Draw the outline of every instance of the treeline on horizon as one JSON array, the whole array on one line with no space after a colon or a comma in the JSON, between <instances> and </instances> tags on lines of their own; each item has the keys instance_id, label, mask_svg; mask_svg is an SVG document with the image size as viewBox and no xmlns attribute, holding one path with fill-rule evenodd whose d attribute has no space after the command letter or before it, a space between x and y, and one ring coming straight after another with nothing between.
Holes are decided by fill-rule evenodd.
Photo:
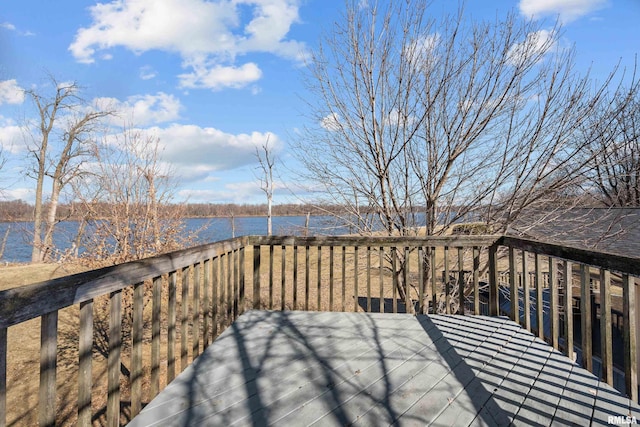
<instances>
[{"instance_id":1,"label":"treeline on horizon","mask_svg":"<svg viewBox=\"0 0 640 427\"><path fill-rule=\"evenodd\" d=\"M267 216L267 204L204 203L184 203L177 205L169 205L161 206L160 209L172 209L179 208L184 218L201 218L243 216ZM345 211L343 207L335 205L301 204L273 204L272 216L300 216L309 214L315 216L341 213ZM0 221L33 221L34 213L34 205L22 200L13 200L11 201L0 201ZM57 216L58 220L79 220L86 216L87 210L82 203L65 203L58 206ZM95 218L108 217L110 206L105 203L92 206Z\"/></svg>"}]
</instances>

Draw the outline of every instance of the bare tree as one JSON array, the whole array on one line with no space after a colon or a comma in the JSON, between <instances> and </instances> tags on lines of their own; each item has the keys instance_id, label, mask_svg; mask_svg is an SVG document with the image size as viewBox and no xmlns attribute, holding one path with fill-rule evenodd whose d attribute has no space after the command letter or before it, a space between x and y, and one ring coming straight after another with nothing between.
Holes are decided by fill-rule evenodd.
<instances>
[{"instance_id":1,"label":"bare tree","mask_svg":"<svg viewBox=\"0 0 640 427\"><path fill-rule=\"evenodd\" d=\"M272 234L272 205L274 189L274 183L273 172L275 161L273 153L273 146L269 144L269 135L261 148L256 147L256 157L258 160L260 166L261 174L258 178L260 181L260 187L265 194L267 199L267 233L270 237Z\"/></svg>"},{"instance_id":2,"label":"bare tree","mask_svg":"<svg viewBox=\"0 0 640 427\"><path fill-rule=\"evenodd\" d=\"M94 146L92 175L74 187L76 196L85 205L87 227L83 238L84 258L99 263L118 263L179 249L191 243L195 236L185 230L182 205L172 204L176 189L175 178L170 169L160 160L161 148L159 139L127 127L120 135L112 135Z\"/></svg>"},{"instance_id":3,"label":"bare tree","mask_svg":"<svg viewBox=\"0 0 640 427\"><path fill-rule=\"evenodd\" d=\"M592 116L583 127L585 138L590 142L584 154L587 158L587 167L584 172L584 179L580 184L580 189L593 197L594 200L607 207L640 207L640 94L637 83L630 87L616 92L611 98L606 108L602 109Z\"/></svg>"},{"instance_id":4,"label":"bare tree","mask_svg":"<svg viewBox=\"0 0 640 427\"><path fill-rule=\"evenodd\" d=\"M49 257L53 248L53 232L55 228L57 210L61 193L66 186L82 174L82 166L89 153L88 144L101 119L111 113L107 111L94 111L78 96L79 88L75 82L67 83L58 82L54 77L49 78L55 92L51 95L43 94L35 90L27 90L26 94L30 97L37 109L38 114L36 126L29 152L34 162L33 168L27 174L36 180L34 215L34 230L32 254L32 262L43 261ZM46 177L51 180L51 190L45 212L44 186Z\"/></svg>"},{"instance_id":5,"label":"bare tree","mask_svg":"<svg viewBox=\"0 0 640 427\"><path fill-rule=\"evenodd\" d=\"M517 217L533 207L545 206L574 179L586 162L575 160L589 141L574 144L581 125L601 104L613 75L597 86L587 76L580 77L574 69L573 52L558 45L560 28L544 29L538 23L521 19L514 13L493 22L478 22L465 17L462 8L455 14L431 19L426 0L390 2L385 8L348 0L346 13L312 56L307 86L314 97L309 103L312 118L318 126L307 128L296 149L308 177L334 202L348 207L344 220L363 234L381 230L390 235L435 235L447 232L451 225L462 220L482 221L496 231L502 231ZM430 253L426 250L424 278L428 277ZM400 296L406 291L398 279Z\"/></svg>"}]
</instances>

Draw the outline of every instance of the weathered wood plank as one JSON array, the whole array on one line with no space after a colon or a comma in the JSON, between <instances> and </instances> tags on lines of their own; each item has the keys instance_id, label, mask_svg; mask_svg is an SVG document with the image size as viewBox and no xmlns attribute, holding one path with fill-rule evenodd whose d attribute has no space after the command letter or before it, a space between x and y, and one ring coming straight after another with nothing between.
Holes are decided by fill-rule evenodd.
<instances>
[{"instance_id":1,"label":"weathered wood plank","mask_svg":"<svg viewBox=\"0 0 640 427\"><path fill-rule=\"evenodd\" d=\"M334 246L330 246L329 251L330 249L329 256L329 264L330 262L329 273L330 277L329 278L329 311L334 311L334 267L335 269L334 262Z\"/></svg>"},{"instance_id":2,"label":"weathered wood plank","mask_svg":"<svg viewBox=\"0 0 640 427\"><path fill-rule=\"evenodd\" d=\"M220 267L219 269L220 261L219 256L212 259L211 269L212 305L212 333L214 340L218 334L219 315L221 306L221 302L219 298L219 294L218 290L220 281ZM253 277L254 283L253 299L254 307L259 308L259 266L260 262L258 258L258 291L256 294L255 256L257 251L259 258L259 249L256 251L254 246L253 252L254 258L254 273Z\"/></svg>"},{"instance_id":3,"label":"weathered wood plank","mask_svg":"<svg viewBox=\"0 0 640 427\"><path fill-rule=\"evenodd\" d=\"M570 360L574 360L574 344L573 321L573 278L572 263L569 261L564 261L563 264L565 291L565 353Z\"/></svg>"},{"instance_id":4,"label":"weathered wood plank","mask_svg":"<svg viewBox=\"0 0 640 427\"><path fill-rule=\"evenodd\" d=\"M398 281L397 258L397 250L396 246L391 248L392 254L392 307L393 313L397 313L397 293Z\"/></svg>"},{"instance_id":5,"label":"weathered wood plank","mask_svg":"<svg viewBox=\"0 0 640 427\"><path fill-rule=\"evenodd\" d=\"M134 285L133 306L132 333L131 368L131 410L132 416L137 415L142 408L143 361L143 357L144 321L143 317L145 283L138 283ZM79 422L80 426L84 424Z\"/></svg>"},{"instance_id":6,"label":"weathered wood plank","mask_svg":"<svg viewBox=\"0 0 640 427\"><path fill-rule=\"evenodd\" d=\"M427 246L445 246L456 247L489 246L499 241L502 236L496 235L450 235L448 236L434 236L424 237L402 236L313 236L309 237L295 236L246 236L248 244L273 245L286 245L291 246L295 245L306 246L352 246L356 247L377 246L394 247L406 245L410 247Z\"/></svg>"},{"instance_id":7,"label":"weathered wood plank","mask_svg":"<svg viewBox=\"0 0 640 427\"><path fill-rule=\"evenodd\" d=\"M6 418L7 386L6 382L7 374L7 355L8 351L7 340L7 328L0 328L0 427L6 427Z\"/></svg>"},{"instance_id":8,"label":"weathered wood plank","mask_svg":"<svg viewBox=\"0 0 640 427\"><path fill-rule=\"evenodd\" d=\"M419 302L418 306L419 310L419 314L426 314L425 305L425 287L426 283L424 281L424 248L419 246L418 251L418 280L419 294L418 296Z\"/></svg>"},{"instance_id":9,"label":"weathered wood plank","mask_svg":"<svg viewBox=\"0 0 640 427\"><path fill-rule=\"evenodd\" d=\"M225 255L227 260L226 277L226 283L227 291L226 289L227 300L226 304L227 308L227 325L231 325L235 319L233 318L234 310L234 287L232 279L233 275L233 255L234 251L231 251Z\"/></svg>"},{"instance_id":10,"label":"weathered wood plank","mask_svg":"<svg viewBox=\"0 0 640 427\"><path fill-rule=\"evenodd\" d=\"M462 247L458 247L457 251L458 263L458 283L459 303L458 314L464 315L465 295L465 289L464 266L464 255Z\"/></svg>"},{"instance_id":11,"label":"weathered wood plank","mask_svg":"<svg viewBox=\"0 0 640 427\"><path fill-rule=\"evenodd\" d=\"M310 246L306 245L305 248L305 303L304 310L309 312L310 286Z\"/></svg>"},{"instance_id":12,"label":"weathered wood plank","mask_svg":"<svg viewBox=\"0 0 640 427\"><path fill-rule=\"evenodd\" d=\"M280 290L281 295L281 299L280 310L283 311L286 309L286 251L287 246L281 246L281 292Z\"/></svg>"},{"instance_id":13,"label":"weathered wood plank","mask_svg":"<svg viewBox=\"0 0 640 427\"><path fill-rule=\"evenodd\" d=\"M239 314L244 313L245 309L245 273L245 248L241 247L239 250L239 265L240 263L239 272L239 294L240 310Z\"/></svg>"},{"instance_id":14,"label":"weathered wood plank","mask_svg":"<svg viewBox=\"0 0 640 427\"><path fill-rule=\"evenodd\" d=\"M261 276L260 268L261 266L261 250L260 246L253 246L253 309L260 309Z\"/></svg>"},{"instance_id":15,"label":"weathered wood plank","mask_svg":"<svg viewBox=\"0 0 640 427\"><path fill-rule=\"evenodd\" d=\"M445 245L444 249L444 271L443 284L445 288L445 314L451 314L451 296L450 283L449 260L449 247Z\"/></svg>"},{"instance_id":16,"label":"weathered wood plank","mask_svg":"<svg viewBox=\"0 0 640 427\"><path fill-rule=\"evenodd\" d=\"M431 275L431 280L432 302L432 311L435 315L437 312L437 283L436 260L436 247L431 247L430 271Z\"/></svg>"},{"instance_id":17,"label":"weathered wood plank","mask_svg":"<svg viewBox=\"0 0 640 427\"><path fill-rule=\"evenodd\" d=\"M322 306L321 305L322 283L322 246L318 246L317 249L317 311L320 311Z\"/></svg>"},{"instance_id":18,"label":"weathered wood plank","mask_svg":"<svg viewBox=\"0 0 640 427\"><path fill-rule=\"evenodd\" d=\"M552 256L548 258L549 274L550 306L551 326L550 324L551 334L551 343L554 349L558 350L559 338L559 313L558 306L559 308L558 295L558 284L555 260Z\"/></svg>"},{"instance_id":19,"label":"weathered wood plank","mask_svg":"<svg viewBox=\"0 0 640 427\"><path fill-rule=\"evenodd\" d=\"M544 304L543 295L543 289L542 260L542 255L537 253L536 252L534 261L535 265L536 295L536 313L537 335L540 339L544 339L544 327L543 308Z\"/></svg>"},{"instance_id":20,"label":"weathered wood plank","mask_svg":"<svg viewBox=\"0 0 640 427\"><path fill-rule=\"evenodd\" d=\"M510 295L510 300L511 304L510 311L510 319L515 322L520 323L519 309L518 296L518 289L517 276L515 256L515 251L514 247L509 246L509 273Z\"/></svg>"},{"instance_id":21,"label":"weathered wood plank","mask_svg":"<svg viewBox=\"0 0 640 427\"><path fill-rule=\"evenodd\" d=\"M272 310L274 301L274 247L272 244L269 248L269 268L268 277L269 283L269 309Z\"/></svg>"},{"instance_id":22,"label":"weathered wood plank","mask_svg":"<svg viewBox=\"0 0 640 427\"><path fill-rule=\"evenodd\" d=\"M623 291L623 301L624 331L623 335L624 341L625 386L626 393L633 402L638 402L638 378L636 358L637 356L637 332L635 327L628 327L628 325L637 325L636 308L636 297L635 280L626 275L622 275Z\"/></svg>"},{"instance_id":23,"label":"weathered wood plank","mask_svg":"<svg viewBox=\"0 0 640 427\"><path fill-rule=\"evenodd\" d=\"M92 360L93 338L93 300L81 302L80 308L79 344L78 387L78 425L90 425L92 416L91 401L91 392L93 384L92 377ZM132 384L132 398L136 389L133 386L140 383ZM132 399L132 414L136 408ZM134 310L134 326L137 312ZM134 374L134 367L132 362L132 377ZM135 309L135 293L134 290L134 309ZM133 333L138 332L134 328Z\"/></svg>"},{"instance_id":24,"label":"weathered wood plank","mask_svg":"<svg viewBox=\"0 0 640 427\"><path fill-rule=\"evenodd\" d=\"M108 384L107 411L107 426L112 427L118 427L120 423L120 380L121 358L122 334L122 291L116 291L111 293L110 298L109 335L108 342L109 340L108 366L107 370Z\"/></svg>"},{"instance_id":25,"label":"weathered wood plank","mask_svg":"<svg viewBox=\"0 0 640 427\"><path fill-rule=\"evenodd\" d=\"M528 253L525 251L522 252L523 289L524 307L524 327L527 331L531 331L531 319L530 296L530 281L529 270Z\"/></svg>"},{"instance_id":26,"label":"weathered wood plank","mask_svg":"<svg viewBox=\"0 0 640 427\"><path fill-rule=\"evenodd\" d=\"M354 292L353 311L356 312L358 311L358 298L359 292L358 288L359 282L359 250L358 252L359 247L355 245L354 250Z\"/></svg>"},{"instance_id":27,"label":"weathered wood plank","mask_svg":"<svg viewBox=\"0 0 640 427\"><path fill-rule=\"evenodd\" d=\"M181 362L180 366L181 372L185 370L189 364L188 359L188 348L189 326L189 297L190 279L189 274L190 268L185 266L182 270L181 279L182 279L181 298L181 313L180 326L181 330L180 355L180 360Z\"/></svg>"},{"instance_id":28,"label":"weathered wood plank","mask_svg":"<svg viewBox=\"0 0 640 427\"><path fill-rule=\"evenodd\" d=\"M206 259L203 263L203 350L210 344L210 325L211 311L210 288L211 285L210 280L210 272L211 268L210 263L210 259Z\"/></svg>"},{"instance_id":29,"label":"weathered wood plank","mask_svg":"<svg viewBox=\"0 0 640 427\"><path fill-rule=\"evenodd\" d=\"M292 276L293 284L293 310L298 310L298 246L294 246L293 249L293 278Z\"/></svg>"},{"instance_id":30,"label":"weathered wood plank","mask_svg":"<svg viewBox=\"0 0 640 427\"><path fill-rule=\"evenodd\" d=\"M58 312L54 311L43 315L40 319L40 380L39 403L39 422L41 426L54 426L56 422L56 372L58 329Z\"/></svg>"},{"instance_id":31,"label":"weathered wood plank","mask_svg":"<svg viewBox=\"0 0 640 427\"><path fill-rule=\"evenodd\" d=\"M239 278L239 248L233 251L233 297L233 318L234 320L238 317L239 313L239 287L240 283Z\"/></svg>"},{"instance_id":32,"label":"weathered wood plank","mask_svg":"<svg viewBox=\"0 0 640 427\"><path fill-rule=\"evenodd\" d=\"M192 357L194 361L199 356L200 348L200 327L201 315L200 292L200 288L201 282L200 278L201 272L201 263L196 263L193 267L193 294L191 315L192 331Z\"/></svg>"},{"instance_id":33,"label":"weathered wood plank","mask_svg":"<svg viewBox=\"0 0 640 427\"><path fill-rule=\"evenodd\" d=\"M347 278L346 273L346 246L342 246L341 272L342 292L341 296L342 300L341 311L344 312L346 311L346 282Z\"/></svg>"},{"instance_id":34,"label":"weathered wood plank","mask_svg":"<svg viewBox=\"0 0 640 427\"><path fill-rule=\"evenodd\" d=\"M473 287L474 309L474 314L479 316L480 312L480 306L479 283L480 257L480 248L474 245L473 250Z\"/></svg>"},{"instance_id":35,"label":"weathered wood plank","mask_svg":"<svg viewBox=\"0 0 640 427\"><path fill-rule=\"evenodd\" d=\"M366 282L367 296L366 311L371 313L371 255L371 247L367 245L366 252Z\"/></svg>"},{"instance_id":36,"label":"weathered wood plank","mask_svg":"<svg viewBox=\"0 0 640 427\"><path fill-rule=\"evenodd\" d=\"M592 348L592 324L591 301L591 288L589 267L584 264L580 264L581 278L581 298L580 307L582 343L582 359L583 367L590 372L593 372Z\"/></svg>"},{"instance_id":37,"label":"weathered wood plank","mask_svg":"<svg viewBox=\"0 0 640 427\"><path fill-rule=\"evenodd\" d=\"M385 252L384 247L379 247L378 257L379 273L379 293L380 291L379 300L379 312L381 313L385 311L384 302L384 272Z\"/></svg>"},{"instance_id":38,"label":"weathered wood plank","mask_svg":"<svg viewBox=\"0 0 640 427\"><path fill-rule=\"evenodd\" d=\"M489 273L489 316L498 316L500 312L498 294L499 283L498 272L498 260L497 253L498 245L493 245L489 247L489 259L488 263Z\"/></svg>"},{"instance_id":39,"label":"weathered wood plank","mask_svg":"<svg viewBox=\"0 0 640 427\"><path fill-rule=\"evenodd\" d=\"M411 288L409 285L409 274L410 266L409 261L411 252L410 252L408 247L405 247L403 257L404 255L404 267L402 270L402 281L404 288L404 304L406 313L413 313L413 309L411 307Z\"/></svg>"},{"instance_id":40,"label":"weathered wood plank","mask_svg":"<svg viewBox=\"0 0 640 427\"><path fill-rule=\"evenodd\" d=\"M152 324L151 361L151 398L155 397L160 392L160 342L161 302L162 278L158 276L153 278L152 289Z\"/></svg>"},{"instance_id":41,"label":"weathered wood plank","mask_svg":"<svg viewBox=\"0 0 640 427\"><path fill-rule=\"evenodd\" d=\"M601 349L602 371L602 380L613 387L613 365L612 342L611 309L611 278L610 271L605 269L600 269L600 321Z\"/></svg>"}]
</instances>

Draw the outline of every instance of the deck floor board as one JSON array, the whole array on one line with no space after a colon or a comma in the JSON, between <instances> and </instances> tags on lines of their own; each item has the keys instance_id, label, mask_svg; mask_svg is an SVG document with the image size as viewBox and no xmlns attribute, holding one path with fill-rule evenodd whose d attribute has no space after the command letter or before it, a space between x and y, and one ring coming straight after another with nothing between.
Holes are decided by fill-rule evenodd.
<instances>
[{"instance_id":1,"label":"deck floor board","mask_svg":"<svg viewBox=\"0 0 640 427\"><path fill-rule=\"evenodd\" d=\"M499 317L441 315L415 316L406 314L249 311L241 316L183 372L130 422L129 426L252 426L285 425L289 426L378 425L471 425L475 426L516 425L606 425L610 416L638 415L640 407L508 319Z\"/></svg>"}]
</instances>

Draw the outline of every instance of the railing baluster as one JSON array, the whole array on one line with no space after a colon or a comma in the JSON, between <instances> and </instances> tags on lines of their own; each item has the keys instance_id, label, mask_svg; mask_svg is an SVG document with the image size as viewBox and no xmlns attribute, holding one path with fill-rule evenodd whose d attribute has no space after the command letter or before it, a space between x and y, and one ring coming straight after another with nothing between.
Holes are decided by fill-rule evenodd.
<instances>
[{"instance_id":1,"label":"railing baluster","mask_svg":"<svg viewBox=\"0 0 640 427\"><path fill-rule=\"evenodd\" d=\"M273 310L274 292L274 246L269 244L269 310Z\"/></svg>"},{"instance_id":2,"label":"railing baluster","mask_svg":"<svg viewBox=\"0 0 640 427\"><path fill-rule=\"evenodd\" d=\"M367 254L366 258L367 266L367 307L366 311L371 313L371 257L371 247L367 245Z\"/></svg>"},{"instance_id":3,"label":"railing baluster","mask_svg":"<svg viewBox=\"0 0 640 427\"><path fill-rule=\"evenodd\" d=\"M321 309L321 300L322 278L322 246L318 246L317 249L317 310L320 311Z\"/></svg>"},{"instance_id":4,"label":"railing baluster","mask_svg":"<svg viewBox=\"0 0 640 427\"><path fill-rule=\"evenodd\" d=\"M358 290L359 268L358 270L359 262L359 256L358 251L359 247L358 246L354 246L354 312L358 311Z\"/></svg>"},{"instance_id":5,"label":"railing baluster","mask_svg":"<svg viewBox=\"0 0 640 427\"><path fill-rule=\"evenodd\" d=\"M57 349L57 334L58 312L54 311L41 316L41 337L40 360L40 378L39 401L39 426L55 426L56 397L56 371Z\"/></svg>"},{"instance_id":6,"label":"railing baluster","mask_svg":"<svg viewBox=\"0 0 640 427\"><path fill-rule=\"evenodd\" d=\"M227 288L226 292L227 300L227 327L234 321L233 316L233 283L232 279L233 269L233 251L226 253L227 262L226 277L226 284Z\"/></svg>"},{"instance_id":7,"label":"railing baluster","mask_svg":"<svg viewBox=\"0 0 640 427\"><path fill-rule=\"evenodd\" d=\"M79 351L78 394L78 425L90 425L92 416L91 397L91 391L93 386L92 375L93 324L93 299L80 303ZM139 398L141 379L141 357L138 359L135 357L142 353L135 353L141 346L141 339L139 339L137 348L134 343L132 354L132 384L131 388L132 404L132 412L141 410L134 399L137 393ZM141 309L136 310L136 297L139 293L138 289L143 286L138 283L134 289L133 338L139 337L135 334L141 335L142 331L140 324L136 322L138 316L140 315Z\"/></svg>"},{"instance_id":8,"label":"railing baluster","mask_svg":"<svg viewBox=\"0 0 640 427\"><path fill-rule=\"evenodd\" d=\"M205 259L203 263L203 308L203 350L209 346L210 342L210 332L211 304L209 292L210 290L210 259Z\"/></svg>"},{"instance_id":9,"label":"railing baluster","mask_svg":"<svg viewBox=\"0 0 640 427\"><path fill-rule=\"evenodd\" d=\"M293 310L297 310L298 306L297 307L298 293L298 247L296 244L293 248L293 279L292 277L293 283Z\"/></svg>"},{"instance_id":10,"label":"railing baluster","mask_svg":"<svg viewBox=\"0 0 640 427\"><path fill-rule=\"evenodd\" d=\"M379 279L380 293L379 312L385 312L384 284L384 247L381 246L379 249Z\"/></svg>"},{"instance_id":11,"label":"railing baluster","mask_svg":"<svg viewBox=\"0 0 640 427\"><path fill-rule=\"evenodd\" d=\"M520 323L520 314L518 302L518 283L516 283L516 259L515 250L511 247L509 247L509 280L511 303L511 314L510 318L515 322Z\"/></svg>"},{"instance_id":12,"label":"railing baluster","mask_svg":"<svg viewBox=\"0 0 640 427\"><path fill-rule=\"evenodd\" d=\"M391 248L392 252L392 309L394 314L397 313L397 288L398 284L397 261L397 250L396 246Z\"/></svg>"},{"instance_id":13,"label":"railing baluster","mask_svg":"<svg viewBox=\"0 0 640 427\"><path fill-rule=\"evenodd\" d=\"M530 298L530 288L529 271L528 254L526 251L522 251L522 259L523 291L524 313L524 328L531 332L531 321Z\"/></svg>"},{"instance_id":14,"label":"railing baluster","mask_svg":"<svg viewBox=\"0 0 640 427\"><path fill-rule=\"evenodd\" d=\"M122 313L122 294L120 290L111 293L110 298L109 339L108 368L108 391L107 414L107 425L111 427L118 427L120 415L120 380L121 358Z\"/></svg>"},{"instance_id":15,"label":"railing baluster","mask_svg":"<svg viewBox=\"0 0 640 427\"><path fill-rule=\"evenodd\" d=\"M423 280L424 278L424 250L422 246L418 246L418 277L419 297L418 295L419 302L418 304L419 314L426 314L424 309L425 299L424 301L425 288L425 284Z\"/></svg>"},{"instance_id":16,"label":"railing baluster","mask_svg":"<svg viewBox=\"0 0 640 427\"><path fill-rule=\"evenodd\" d=\"M574 356L573 316L573 314L572 278L572 263L568 261L563 261L563 271L565 290L565 348L565 353L569 359L573 360Z\"/></svg>"},{"instance_id":17,"label":"railing baluster","mask_svg":"<svg viewBox=\"0 0 640 427\"><path fill-rule=\"evenodd\" d=\"M7 340L7 328L0 328L0 427L6 427L6 405L7 389L6 384L7 374L7 355L8 351Z\"/></svg>"},{"instance_id":18,"label":"railing baluster","mask_svg":"<svg viewBox=\"0 0 640 427\"><path fill-rule=\"evenodd\" d=\"M637 326L636 309L636 298L635 279L630 278L628 274L622 274L623 294L624 337L624 355L625 377L625 387L627 395L633 402L638 402L638 393L637 358L636 324Z\"/></svg>"},{"instance_id":19,"label":"railing baluster","mask_svg":"<svg viewBox=\"0 0 640 427\"><path fill-rule=\"evenodd\" d=\"M558 284L555 261L553 257L548 257L549 275L550 302L551 338L551 342L554 349L558 350L559 336L559 312L558 308L559 304L558 299Z\"/></svg>"},{"instance_id":20,"label":"railing baluster","mask_svg":"<svg viewBox=\"0 0 640 427\"><path fill-rule=\"evenodd\" d=\"M237 319L239 312L239 287L240 283L239 276L239 253L236 248L233 252L233 313L233 320Z\"/></svg>"},{"instance_id":21,"label":"railing baluster","mask_svg":"<svg viewBox=\"0 0 640 427\"><path fill-rule=\"evenodd\" d=\"M219 291L220 299L220 309L221 325L223 330L226 324L227 326L228 316L227 318L228 311L227 306L226 287L226 268L225 266L228 255L229 254L223 253L219 256L219 270L220 278L219 276L220 293ZM258 248L258 253L260 250Z\"/></svg>"},{"instance_id":22,"label":"railing baluster","mask_svg":"<svg viewBox=\"0 0 640 427\"><path fill-rule=\"evenodd\" d=\"M543 310L544 306L543 291L543 283L541 263L542 261L542 256L536 252L534 261L535 263L535 274L536 296L536 316L537 334L540 339L544 339L544 323Z\"/></svg>"},{"instance_id":23,"label":"railing baluster","mask_svg":"<svg viewBox=\"0 0 640 427\"><path fill-rule=\"evenodd\" d=\"M211 268L211 278L212 300L212 335L214 339L217 337L218 333L219 313L221 304L218 294L219 282L219 270L220 260L219 256L212 259ZM258 309L258 305L255 301L256 295L254 292L254 306ZM256 251L254 247L254 255ZM259 253L259 249L257 252Z\"/></svg>"},{"instance_id":24,"label":"railing baluster","mask_svg":"<svg viewBox=\"0 0 640 427\"><path fill-rule=\"evenodd\" d=\"M411 308L410 310L411 302L409 280L410 263L409 265L410 255L409 248L405 246L404 251L404 259L403 280L403 284L405 288L405 313L412 313L415 311Z\"/></svg>"},{"instance_id":25,"label":"railing baluster","mask_svg":"<svg viewBox=\"0 0 640 427\"><path fill-rule=\"evenodd\" d=\"M245 264L245 250L243 246L239 250L239 288L240 314L244 313L245 307L245 269L246 265Z\"/></svg>"},{"instance_id":26,"label":"railing baluster","mask_svg":"<svg viewBox=\"0 0 640 427\"><path fill-rule=\"evenodd\" d=\"M334 247L333 245L329 247L330 252L329 259L330 267L329 276L330 274L329 283L329 311L334 312Z\"/></svg>"},{"instance_id":27,"label":"railing baluster","mask_svg":"<svg viewBox=\"0 0 640 427\"><path fill-rule=\"evenodd\" d=\"M613 373L612 350L612 335L611 312L610 270L600 268L600 319L602 374L603 381L613 387Z\"/></svg>"},{"instance_id":28,"label":"railing baluster","mask_svg":"<svg viewBox=\"0 0 640 427\"><path fill-rule=\"evenodd\" d=\"M464 265L463 250L462 246L457 248L458 266L458 283L459 303L458 314L463 315L464 313L465 294L464 293L465 289L464 282Z\"/></svg>"},{"instance_id":29,"label":"railing baluster","mask_svg":"<svg viewBox=\"0 0 640 427\"><path fill-rule=\"evenodd\" d=\"M344 312L346 311L346 247L342 245L342 258L341 266L342 272L341 270L342 281L341 279L342 285L342 300L341 311Z\"/></svg>"},{"instance_id":30,"label":"railing baluster","mask_svg":"<svg viewBox=\"0 0 640 427\"><path fill-rule=\"evenodd\" d=\"M432 297L432 312L437 315L437 282L436 259L436 247L431 247L430 271L431 273Z\"/></svg>"},{"instance_id":31,"label":"railing baluster","mask_svg":"<svg viewBox=\"0 0 640 427\"><path fill-rule=\"evenodd\" d=\"M193 270L193 284L192 319L192 360L195 360L199 356L200 338L200 314L201 310L200 301L200 274L201 270L200 263L195 263Z\"/></svg>"},{"instance_id":32,"label":"railing baluster","mask_svg":"<svg viewBox=\"0 0 640 427\"><path fill-rule=\"evenodd\" d=\"M131 333L131 416L136 417L142 408L142 376L144 371L142 369L142 344L144 337L144 320L143 316L144 310L144 281L133 285L133 323ZM91 411L89 411L89 422L86 426L92 424L90 419ZM80 417L78 417L78 425L85 425L80 421Z\"/></svg>"},{"instance_id":33,"label":"railing baluster","mask_svg":"<svg viewBox=\"0 0 640 427\"><path fill-rule=\"evenodd\" d=\"M151 355L151 399L159 393L160 387L160 327L161 301L162 277L154 277L152 285L152 332Z\"/></svg>"},{"instance_id":34,"label":"railing baluster","mask_svg":"<svg viewBox=\"0 0 640 427\"><path fill-rule=\"evenodd\" d=\"M445 288L445 314L451 314L450 288L449 271L449 249L446 245L444 248L444 275L443 279Z\"/></svg>"},{"instance_id":35,"label":"railing baluster","mask_svg":"<svg viewBox=\"0 0 640 427\"><path fill-rule=\"evenodd\" d=\"M580 265L581 273L581 314L582 355L583 367L590 372L593 372L592 350L592 330L591 307L591 297L590 274L589 267L583 264Z\"/></svg>"},{"instance_id":36,"label":"railing baluster","mask_svg":"<svg viewBox=\"0 0 640 427\"><path fill-rule=\"evenodd\" d=\"M282 245L281 248L281 305L280 307L281 311L284 311L286 307L286 246Z\"/></svg>"},{"instance_id":37,"label":"railing baluster","mask_svg":"<svg viewBox=\"0 0 640 427\"><path fill-rule=\"evenodd\" d=\"M182 270L182 287L181 310L181 350L180 354L181 366L181 372L187 368L188 364L188 343L189 327L188 323L189 319L189 309L188 305L189 297L189 285L190 281L189 276L189 267L184 267Z\"/></svg>"},{"instance_id":38,"label":"railing baluster","mask_svg":"<svg viewBox=\"0 0 640 427\"><path fill-rule=\"evenodd\" d=\"M480 307L479 284L479 280L480 258L480 249L474 245L473 250L473 281L474 303L474 314L479 316L480 312Z\"/></svg>"},{"instance_id":39,"label":"railing baluster","mask_svg":"<svg viewBox=\"0 0 640 427\"><path fill-rule=\"evenodd\" d=\"M310 248L308 244L305 248L305 311L309 311L309 303L310 283Z\"/></svg>"},{"instance_id":40,"label":"railing baluster","mask_svg":"<svg viewBox=\"0 0 640 427\"><path fill-rule=\"evenodd\" d=\"M261 281L260 277L261 277L260 269L261 265L261 250L260 246L253 246L253 309L260 309L260 297L261 287L260 285Z\"/></svg>"}]
</instances>

